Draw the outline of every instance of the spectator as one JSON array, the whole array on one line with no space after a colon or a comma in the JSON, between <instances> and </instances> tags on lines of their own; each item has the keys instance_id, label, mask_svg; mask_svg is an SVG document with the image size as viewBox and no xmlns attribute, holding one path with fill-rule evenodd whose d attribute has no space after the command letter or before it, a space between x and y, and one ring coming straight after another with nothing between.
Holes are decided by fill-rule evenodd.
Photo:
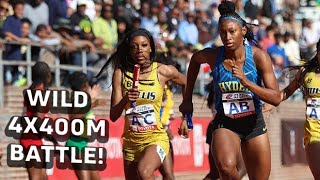
<instances>
[{"instance_id":1,"label":"spectator","mask_svg":"<svg viewBox=\"0 0 320 180\"><path fill-rule=\"evenodd\" d=\"M60 61L63 64L69 64L71 63L71 59L70 57L72 52L75 48L72 36L72 29L70 24L70 20L65 18L61 18L57 21L56 25L53 26L53 31L49 28L47 28L49 36L54 38L58 38L60 41L63 46L64 44L64 48L60 49L59 53ZM68 82L67 78L64 82Z\"/></svg>"},{"instance_id":2,"label":"spectator","mask_svg":"<svg viewBox=\"0 0 320 180\"><path fill-rule=\"evenodd\" d=\"M266 29L266 36L262 38L262 40L260 42L261 48L265 51L272 45L275 43L275 36L274 38L275 31L274 27L270 25L270 27L269 25Z\"/></svg>"},{"instance_id":3,"label":"spectator","mask_svg":"<svg viewBox=\"0 0 320 180\"><path fill-rule=\"evenodd\" d=\"M38 60L42 60L46 62L49 65L53 65L56 57L55 50L53 47L49 47L55 45L60 45L61 43L60 39L56 37L52 37L48 29L48 25L43 24L39 24L36 29L35 36L33 39L34 42L38 42L44 45L45 47L40 48L40 50Z\"/></svg>"},{"instance_id":4,"label":"spectator","mask_svg":"<svg viewBox=\"0 0 320 180\"><path fill-rule=\"evenodd\" d=\"M280 33L276 33L274 36L275 40L275 44L274 44L267 49L267 52L271 58L272 61L274 65L274 68L275 74L278 80L281 81L279 78L280 78L282 69L285 67L289 66L289 62L286 55L285 50L281 45L283 42L283 37Z\"/></svg>"},{"instance_id":5,"label":"spectator","mask_svg":"<svg viewBox=\"0 0 320 180\"><path fill-rule=\"evenodd\" d=\"M10 5L8 1L6 0L0 0L0 38L4 38L3 29L3 24L6 18L10 15L9 12Z\"/></svg>"},{"instance_id":6,"label":"spectator","mask_svg":"<svg viewBox=\"0 0 320 180\"><path fill-rule=\"evenodd\" d=\"M31 34L31 29L32 23L29 19L25 18L22 18L21 21L21 33L23 38L29 38L30 32Z\"/></svg>"},{"instance_id":7,"label":"spectator","mask_svg":"<svg viewBox=\"0 0 320 180\"><path fill-rule=\"evenodd\" d=\"M176 34L178 30L178 26L180 22L180 10L179 12L178 8L174 7L170 12L168 17L168 21L167 24L169 25L169 29L171 33Z\"/></svg>"},{"instance_id":8,"label":"spectator","mask_svg":"<svg viewBox=\"0 0 320 180\"><path fill-rule=\"evenodd\" d=\"M294 40L293 35L292 33L288 32L287 31L284 35L284 47L286 55L288 58L290 65L295 66L299 65L300 59L301 61L300 55L300 51L298 42Z\"/></svg>"},{"instance_id":9,"label":"spectator","mask_svg":"<svg viewBox=\"0 0 320 180\"><path fill-rule=\"evenodd\" d=\"M48 25L49 23L49 9L46 3L42 0L30 0L30 2L29 4L25 4L25 7L23 16L29 19L32 23L32 29L31 27L32 33L35 32L36 29L39 24L43 24Z\"/></svg>"},{"instance_id":10,"label":"spectator","mask_svg":"<svg viewBox=\"0 0 320 180\"><path fill-rule=\"evenodd\" d=\"M158 41L158 37L160 32L159 27L158 29L156 25L157 23L157 19L152 18L151 14L150 5L148 2L144 2L141 4L141 8L140 10L142 15L141 18L141 27L149 31L152 35L156 42Z\"/></svg>"},{"instance_id":11,"label":"spectator","mask_svg":"<svg viewBox=\"0 0 320 180\"><path fill-rule=\"evenodd\" d=\"M98 62L99 58L99 57L95 50L91 49L90 51L86 53L86 64L88 67L92 67ZM75 51L72 55L72 65L83 66L82 61L82 55L80 51ZM90 72L87 73L87 78L90 80L92 80L94 76L94 73L90 71ZM90 43L90 41L82 41L83 45L82 49L83 48L86 46L95 46L92 44L90 45L86 44L86 45L83 43Z\"/></svg>"},{"instance_id":12,"label":"spectator","mask_svg":"<svg viewBox=\"0 0 320 180\"><path fill-rule=\"evenodd\" d=\"M30 20L26 18L22 18L24 19L21 19L21 36L22 38L31 39L30 36L31 26L32 24ZM26 55L27 47L26 45L22 45L21 48L22 57L24 57L21 59L26 59Z\"/></svg>"},{"instance_id":13,"label":"spectator","mask_svg":"<svg viewBox=\"0 0 320 180\"><path fill-rule=\"evenodd\" d=\"M183 73L182 69L181 68L181 63L180 65L176 59L179 52L178 53L178 48L176 42L174 41L168 41L167 40L166 45L168 49L166 55L165 53L167 61L175 62L171 64L175 64L174 65L178 71Z\"/></svg>"},{"instance_id":14,"label":"spectator","mask_svg":"<svg viewBox=\"0 0 320 180\"><path fill-rule=\"evenodd\" d=\"M178 35L181 40L186 44L190 44L194 45L198 43L198 33L199 33L197 28L195 24L194 23L195 16L194 13L190 12L188 12L187 15L187 20L183 20L179 25L178 30Z\"/></svg>"},{"instance_id":15,"label":"spectator","mask_svg":"<svg viewBox=\"0 0 320 180\"><path fill-rule=\"evenodd\" d=\"M101 17L99 17L93 21L93 32L96 37L99 37L103 39L104 41L104 43L103 48L108 49L112 49L116 47L118 40L117 28L117 24L115 20L113 19L112 10L112 6L107 4L105 5L104 5L101 11Z\"/></svg>"},{"instance_id":16,"label":"spectator","mask_svg":"<svg viewBox=\"0 0 320 180\"><path fill-rule=\"evenodd\" d=\"M241 18L245 19L245 15L243 1L241 0L230 0L235 3L235 6L236 10L235 10L239 15Z\"/></svg>"},{"instance_id":17,"label":"spectator","mask_svg":"<svg viewBox=\"0 0 320 180\"><path fill-rule=\"evenodd\" d=\"M124 7L120 5L116 7L116 10L114 14L114 19L118 22L119 17L120 19L124 19L126 21L127 18L125 18L124 9Z\"/></svg>"},{"instance_id":18,"label":"spectator","mask_svg":"<svg viewBox=\"0 0 320 180\"><path fill-rule=\"evenodd\" d=\"M86 40L92 42L95 46L98 49L102 49L103 43L103 39L98 37L95 37L92 31L92 22L88 19L86 20L82 20L79 25L81 31L80 32L80 39Z\"/></svg>"},{"instance_id":19,"label":"spectator","mask_svg":"<svg viewBox=\"0 0 320 180\"><path fill-rule=\"evenodd\" d=\"M150 10L151 18L156 22L158 22L158 18L159 14L163 11L160 11L160 8L159 3L151 3Z\"/></svg>"},{"instance_id":20,"label":"spectator","mask_svg":"<svg viewBox=\"0 0 320 180\"><path fill-rule=\"evenodd\" d=\"M68 13L70 17L77 9L77 5L80 4L86 4L86 8L85 13L90 19L92 21L96 19L96 9L95 5L94 0L72 0L71 2L70 0L69 6Z\"/></svg>"},{"instance_id":21,"label":"spectator","mask_svg":"<svg viewBox=\"0 0 320 180\"><path fill-rule=\"evenodd\" d=\"M101 1L97 0L93 3L95 3L95 13L96 11L95 18L96 18L101 16L101 12L102 6Z\"/></svg>"},{"instance_id":22,"label":"spectator","mask_svg":"<svg viewBox=\"0 0 320 180\"><path fill-rule=\"evenodd\" d=\"M141 18L137 17L134 17L132 20L132 28L131 26L132 30L141 28Z\"/></svg>"},{"instance_id":23,"label":"spectator","mask_svg":"<svg viewBox=\"0 0 320 180\"><path fill-rule=\"evenodd\" d=\"M117 26L118 38L118 42L121 42L124 38L126 34L128 31L128 26L126 21L124 17L119 17L117 21Z\"/></svg>"},{"instance_id":24,"label":"spectator","mask_svg":"<svg viewBox=\"0 0 320 180\"><path fill-rule=\"evenodd\" d=\"M27 84L26 73L26 68L23 66L18 66L18 78L14 83L14 85L19 87L23 86ZM27 39L29 39L30 32L31 26L32 25L31 21L25 18L21 19L21 37ZM23 45L21 45L21 49L22 59L26 59L27 47L25 44Z\"/></svg>"},{"instance_id":25,"label":"spectator","mask_svg":"<svg viewBox=\"0 0 320 180\"><path fill-rule=\"evenodd\" d=\"M22 18L24 7L24 3L22 0L18 0L13 3L13 9L14 13L12 16L8 16L4 22L3 26L3 30L5 37L6 40L12 41L16 41L22 43L29 43L30 39L22 38L21 27L21 23L20 19ZM21 45L6 45L6 49L4 58L7 60L22 60L21 47ZM6 84L12 84L12 82L18 79L18 73L17 68L10 66L6 66L5 69L5 78Z\"/></svg>"},{"instance_id":26,"label":"spectator","mask_svg":"<svg viewBox=\"0 0 320 180\"><path fill-rule=\"evenodd\" d=\"M167 49L166 48L166 42L170 40L172 40L176 38L176 33L170 33L170 31L167 23L168 21L167 17L165 12L161 12L158 16L158 20L157 25L158 26L160 31L160 36L159 34L157 45L159 45L159 48L163 50Z\"/></svg>"},{"instance_id":27,"label":"spectator","mask_svg":"<svg viewBox=\"0 0 320 180\"><path fill-rule=\"evenodd\" d=\"M199 43L203 45L207 43L211 40L212 40L212 37L207 27L205 26L201 17L197 17L195 20L195 23L199 33L198 34L199 39Z\"/></svg>"},{"instance_id":28,"label":"spectator","mask_svg":"<svg viewBox=\"0 0 320 180\"><path fill-rule=\"evenodd\" d=\"M212 3L210 6L209 13L210 18L211 16L212 21L218 22L220 15L220 14L217 7L218 7L217 3Z\"/></svg>"},{"instance_id":29,"label":"spectator","mask_svg":"<svg viewBox=\"0 0 320 180\"><path fill-rule=\"evenodd\" d=\"M187 16L188 12L192 10L192 11L195 9L190 9L189 1L187 0L177 0L175 6L182 14L183 16Z\"/></svg>"},{"instance_id":30,"label":"spectator","mask_svg":"<svg viewBox=\"0 0 320 180\"><path fill-rule=\"evenodd\" d=\"M133 23L133 18L138 18L140 15L139 14L132 3L134 2L131 0L125 0L124 11L123 9L124 13L124 16L122 17L125 17L127 22L129 25L130 27Z\"/></svg>"},{"instance_id":31,"label":"spectator","mask_svg":"<svg viewBox=\"0 0 320 180\"><path fill-rule=\"evenodd\" d=\"M276 12L276 10L274 0L264 0L263 3L262 10L263 14L262 15L268 18L272 19L274 16Z\"/></svg>"},{"instance_id":32,"label":"spectator","mask_svg":"<svg viewBox=\"0 0 320 180\"><path fill-rule=\"evenodd\" d=\"M301 56L302 59L309 60L315 55L316 49L316 44L319 38L319 29L317 28L317 24L313 24L313 23L311 20L307 19L303 19L302 22L302 32L300 36L299 41Z\"/></svg>"},{"instance_id":33,"label":"spectator","mask_svg":"<svg viewBox=\"0 0 320 180\"><path fill-rule=\"evenodd\" d=\"M298 42L293 38L293 33L287 32L284 35L284 46L285 52L288 58L289 62L291 66L298 66L300 63L301 58L300 55L300 51ZM290 99L295 101L300 100L300 102L303 98L303 95L300 90L296 90L290 98ZM295 77L295 75L296 71L290 71L289 74L290 81L292 81Z\"/></svg>"},{"instance_id":34,"label":"spectator","mask_svg":"<svg viewBox=\"0 0 320 180\"><path fill-rule=\"evenodd\" d=\"M300 5L300 0L283 0L284 7L286 7L292 11L293 12L295 12L299 9Z\"/></svg>"},{"instance_id":35,"label":"spectator","mask_svg":"<svg viewBox=\"0 0 320 180\"><path fill-rule=\"evenodd\" d=\"M60 39L51 35L49 28L49 26L44 24L39 24L37 28L35 34L37 36L33 38L33 41L36 42L42 43L42 44L47 46L58 45L61 43ZM47 62L47 64L51 64L49 63Z\"/></svg>"},{"instance_id":36,"label":"spectator","mask_svg":"<svg viewBox=\"0 0 320 180\"><path fill-rule=\"evenodd\" d=\"M45 2L47 5L49 9L49 24L51 27L56 24L57 20L60 18L66 18L67 16L67 8L68 8L66 0L45 0Z\"/></svg>"},{"instance_id":37,"label":"spectator","mask_svg":"<svg viewBox=\"0 0 320 180\"><path fill-rule=\"evenodd\" d=\"M298 21L296 21L295 16L294 14L290 12L285 12L283 16L283 24L281 28L282 28L283 32L291 32L294 39L297 40L299 39L299 35L300 35L302 30L301 25L302 24Z\"/></svg>"},{"instance_id":38,"label":"spectator","mask_svg":"<svg viewBox=\"0 0 320 180\"><path fill-rule=\"evenodd\" d=\"M57 32L59 33L55 35L60 39L61 43L67 46L67 51L63 52L63 56L59 55L63 59L59 59L66 64L70 64L75 65L82 66L82 58L80 50L88 50L86 51L87 61L87 65L98 60L99 57L96 53L96 49L94 44L94 40L92 41L74 38L74 36L72 36L72 32L71 23L69 19L59 19L58 24L54 27ZM89 22L81 24L80 23L80 28L84 28L80 30L80 37L82 37L82 35L87 35L90 37L91 30L90 21ZM63 79L63 85L68 86L69 86L69 84L68 75L62 75L64 76L60 79ZM65 71L62 73L68 74L72 72L73 71ZM86 31L86 33L85 34L82 32ZM84 19L83 22L85 22Z\"/></svg>"},{"instance_id":39,"label":"spectator","mask_svg":"<svg viewBox=\"0 0 320 180\"><path fill-rule=\"evenodd\" d=\"M96 49L92 42L87 40L77 39L72 36L72 32L71 23L69 19L67 19L63 18L58 20L58 24L54 27L58 34L55 35L57 36L54 36L59 38L62 44L64 44L69 47L68 48L69 53L83 48L89 48L87 49L91 52L95 52L97 50ZM85 24L80 24L81 31L86 31L90 32L91 30L90 26L88 29L87 24L89 23L83 23ZM51 34L50 37L53 37Z\"/></svg>"},{"instance_id":40,"label":"spectator","mask_svg":"<svg viewBox=\"0 0 320 180\"><path fill-rule=\"evenodd\" d=\"M165 12L165 13L169 13L170 10L173 9L173 4L171 0L163 0L161 5L161 10ZM161 4L161 1L160 2Z\"/></svg>"},{"instance_id":41,"label":"spectator","mask_svg":"<svg viewBox=\"0 0 320 180\"><path fill-rule=\"evenodd\" d=\"M208 11L202 10L201 9L199 18L201 18L203 23L202 22L204 30L207 31L206 34L207 37L210 37L210 40L205 40L205 42L202 42L202 40L200 40L201 37L200 36L201 33L199 33L199 38L199 42L203 43L204 47L211 47L214 42L214 41L218 36L218 27L217 22L213 21L212 17L210 17L210 12ZM197 22L194 23L197 25ZM210 34L207 34L208 33Z\"/></svg>"},{"instance_id":42,"label":"spectator","mask_svg":"<svg viewBox=\"0 0 320 180\"><path fill-rule=\"evenodd\" d=\"M71 23L71 28L72 26L73 31L78 32L80 32L80 28L79 25L82 20L90 20L90 18L85 14L86 8L86 3L82 1L78 1L77 8L77 9L75 13L71 15L70 19Z\"/></svg>"},{"instance_id":43,"label":"spectator","mask_svg":"<svg viewBox=\"0 0 320 180\"><path fill-rule=\"evenodd\" d=\"M217 38L220 39L218 29L218 20L220 16L220 14L217 7L217 3L213 3L213 5L212 3L208 12L209 18L210 16L211 23L209 29L210 33L211 32L212 39L214 42Z\"/></svg>"},{"instance_id":44,"label":"spectator","mask_svg":"<svg viewBox=\"0 0 320 180\"><path fill-rule=\"evenodd\" d=\"M254 3L253 5L252 0L247 0L246 4L245 2L244 10L245 16L251 19L252 20L256 19L258 12L258 8Z\"/></svg>"}]
</instances>

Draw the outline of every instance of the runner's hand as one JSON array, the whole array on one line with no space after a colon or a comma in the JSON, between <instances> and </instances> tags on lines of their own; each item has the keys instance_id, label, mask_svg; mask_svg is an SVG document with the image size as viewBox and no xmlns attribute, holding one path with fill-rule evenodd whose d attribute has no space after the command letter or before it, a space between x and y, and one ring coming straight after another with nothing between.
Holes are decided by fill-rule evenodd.
<instances>
[{"instance_id":1,"label":"runner's hand","mask_svg":"<svg viewBox=\"0 0 320 180\"><path fill-rule=\"evenodd\" d=\"M237 77L241 83L246 80L246 76L242 69L243 68L240 68L236 65L235 64L232 68L232 73L233 77Z\"/></svg>"},{"instance_id":2,"label":"runner's hand","mask_svg":"<svg viewBox=\"0 0 320 180\"><path fill-rule=\"evenodd\" d=\"M269 118L273 111L275 107L273 105L266 103L265 102L262 106L262 112L267 114L266 117Z\"/></svg>"},{"instance_id":3,"label":"runner's hand","mask_svg":"<svg viewBox=\"0 0 320 180\"><path fill-rule=\"evenodd\" d=\"M178 128L178 134L183 138L188 138L189 136L188 137L189 130L188 129L186 120L185 119L181 121L180 128Z\"/></svg>"},{"instance_id":4,"label":"runner's hand","mask_svg":"<svg viewBox=\"0 0 320 180\"><path fill-rule=\"evenodd\" d=\"M132 102L136 102L134 101L138 100L140 92L137 90L139 89L133 88L129 90L126 95L127 95L128 100Z\"/></svg>"},{"instance_id":5,"label":"runner's hand","mask_svg":"<svg viewBox=\"0 0 320 180\"><path fill-rule=\"evenodd\" d=\"M179 110L182 114L186 114L190 113L188 114L193 114L193 105L192 101L182 101L181 105L179 106Z\"/></svg>"}]
</instances>

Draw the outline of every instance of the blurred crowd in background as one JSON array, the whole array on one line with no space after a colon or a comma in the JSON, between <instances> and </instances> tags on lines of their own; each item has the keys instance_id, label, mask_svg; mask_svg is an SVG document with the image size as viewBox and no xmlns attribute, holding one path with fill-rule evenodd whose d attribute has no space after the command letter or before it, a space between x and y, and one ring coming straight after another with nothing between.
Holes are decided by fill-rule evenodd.
<instances>
[{"instance_id":1,"label":"blurred crowd in background","mask_svg":"<svg viewBox=\"0 0 320 180\"><path fill-rule=\"evenodd\" d=\"M155 40L157 49L170 61L175 62L176 66L181 72L186 73L188 63L193 53L206 47L216 47L222 45L219 35L218 26L219 12L217 8L220 2L219 0L202 1L198 0L61 0L0 0L0 36L6 42L13 42L23 44L4 44L3 60L26 60L26 48L24 44L37 42L38 46L32 46L32 61L45 60L49 65L54 63L55 57L59 58L61 64L82 65L81 50L86 49L88 66L93 66L104 63L106 59L122 40L127 32L136 28L144 28L151 32ZM273 62L275 74L280 83L284 83L285 76L282 70L286 66L298 64L302 61L306 61L314 55L316 44L320 37L320 14L315 14L312 19L302 17L297 19L302 1L296 0L233 0L236 5L236 10L246 22L257 25L250 26L253 30L260 47L269 54ZM25 68L18 66L5 66L4 72L4 80L7 85L25 86ZM315 6L320 3L319 1L305 1L306 5ZM209 68L204 66L203 71L208 72ZM88 73L90 79L94 73ZM63 85L67 86L67 81L63 81Z\"/></svg>"}]
</instances>

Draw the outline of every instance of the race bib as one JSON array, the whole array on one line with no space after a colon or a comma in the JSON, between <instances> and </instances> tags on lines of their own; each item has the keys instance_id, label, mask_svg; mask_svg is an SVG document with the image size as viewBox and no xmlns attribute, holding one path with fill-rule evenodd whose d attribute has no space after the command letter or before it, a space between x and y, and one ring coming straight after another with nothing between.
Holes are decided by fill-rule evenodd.
<instances>
[{"instance_id":1,"label":"race bib","mask_svg":"<svg viewBox=\"0 0 320 180\"><path fill-rule=\"evenodd\" d=\"M255 109L253 99L251 94L245 93L223 93L222 96L222 101L225 115L234 119L237 118L239 118L251 115L251 114L255 114Z\"/></svg>"},{"instance_id":2,"label":"race bib","mask_svg":"<svg viewBox=\"0 0 320 180\"><path fill-rule=\"evenodd\" d=\"M128 118L130 127L130 130L137 132L139 132L153 130L157 129L156 117L155 114L153 105L149 104L144 105L136 106L135 108L131 108L126 111L126 117Z\"/></svg>"},{"instance_id":3,"label":"race bib","mask_svg":"<svg viewBox=\"0 0 320 180\"><path fill-rule=\"evenodd\" d=\"M162 147L159 145L157 145L157 153L161 161L162 164L166 156L166 154Z\"/></svg>"},{"instance_id":4,"label":"race bib","mask_svg":"<svg viewBox=\"0 0 320 180\"><path fill-rule=\"evenodd\" d=\"M320 98L309 98L307 99L307 103L306 114L307 118L315 119L316 120L320 120Z\"/></svg>"}]
</instances>

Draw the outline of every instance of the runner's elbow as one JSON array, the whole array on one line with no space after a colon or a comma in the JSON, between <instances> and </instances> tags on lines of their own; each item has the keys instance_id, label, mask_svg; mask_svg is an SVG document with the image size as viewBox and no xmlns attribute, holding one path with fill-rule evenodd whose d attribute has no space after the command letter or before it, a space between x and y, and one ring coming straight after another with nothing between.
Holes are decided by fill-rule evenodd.
<instances>
[{"instance_id":1,"label":"runner's elbow","mask_svg":"<svg viewBox=\"0 0 320 180\"><path fill-rule=\"evenodd\" d=\"M278 106L281 102L281 94L279 93L277 93L274 97L272 101L272 102L269 103L274 106Z\"/></svg>"}]
</instances>

